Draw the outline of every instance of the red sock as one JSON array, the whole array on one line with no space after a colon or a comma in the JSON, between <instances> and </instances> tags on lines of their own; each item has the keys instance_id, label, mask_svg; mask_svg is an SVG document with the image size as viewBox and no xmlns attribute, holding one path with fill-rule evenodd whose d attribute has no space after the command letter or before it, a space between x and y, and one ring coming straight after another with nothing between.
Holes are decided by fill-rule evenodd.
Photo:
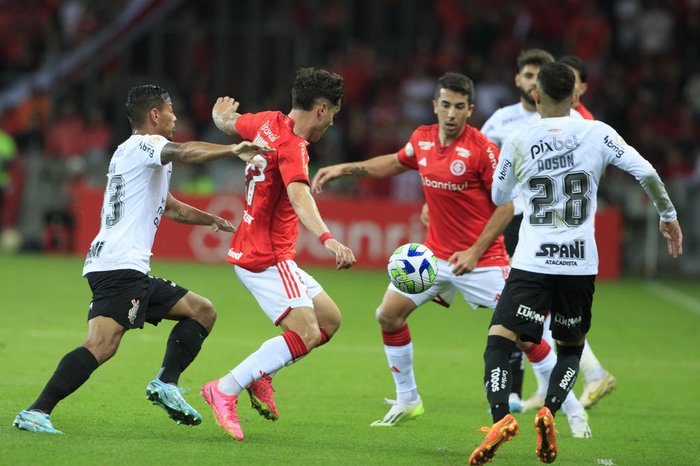
<instances>
[{"instance_id":1,"label":"red sock","mask_svg":"<svg viewBox=\"0 0 700 466\"><path fill-rule=\"evenodd\" d=\"M530 362L534 363L542 361L549 353L551 351L551 347L546 340L542 339L539 344L534 344L524 352Z\"/></svg>"},{"instance_id":2,"label":"red sock","mask_svg":"<svg viewBox=\"0 0 700 466\"><path fill-rule=\"evenodd\" d=\"M281 334L287 344L293 359L294 360L298 359L308 353L308 350L304 342L300 336L296 332L292 331L288 331Z\"/></svg>"},{"instance_id":3,"label":"red sock","mask_svg":"<svg viewBox=\"0 0 700 466\"><path fill-rule=\"evenodd\" d=\"M331 338L325 330L321 328L320 331L320 341L319 346L320 346L328 342L330 339Z\"/></svg>"},{"instance_id":4,"label":"red sock","mask_svg":"<svg viewBox=\"0 0 700 466\"><path fill-rule=\"evenodd\" d=\"M382 335L384 344L388 346L404 346L411 343L411 337L407 323L403 327L398 330L389 332L382 331Z\"/></svg>"}]
</instances>

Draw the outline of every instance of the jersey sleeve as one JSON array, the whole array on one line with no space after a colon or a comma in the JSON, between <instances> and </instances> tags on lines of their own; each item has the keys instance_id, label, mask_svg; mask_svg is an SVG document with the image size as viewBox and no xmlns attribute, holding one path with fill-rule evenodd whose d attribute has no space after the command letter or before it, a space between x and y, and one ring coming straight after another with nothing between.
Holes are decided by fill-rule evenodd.
<instances>
[{"instance_id":1,"label":"jersey sleeve","mask_svg":"<svg viewBox=\"0 0 700 466\"><path fill-rule=\"evenodd\" d=\"M248 113L239 116L236 120L234 126L236 131L242 138L246 140L251 141L256 137L257 132L259 128L259 122L256 114Z\"/></svg>"},{"instance_id":2,"label":"jersey sleeve","mask_svg":"<svg viewBox=\"0 0 700 466\"><path fill-rule=\"evenodd\" d=\"M164 146L170 142L169 140L162 136L158 135L146 135L139 141L137 153L142 157L142 160L147 167L152 168L162 167L161 152Z\"/></svg>"},{"instance_id":3,"label":"jersey sleeve","mask_svg":"<svg viewBox=\"0 0 700 466\"><path fill-rule=\"evenodd\" d=\"M490 191L493 183L493 175L496 169L498 163L500 150L495 144L490 141L486 141L486 142L480 151L480 156L477 169L481 180L485 188Z\"/></svg>"},{"instance_id":4,"label":"jersey sleeve","mask_svg":"<svg viewBox=\"0 0 700 466\"><path fill-rule=\"evenodd\" d=\"M405 146L398 151L397 156L398 161L403 165L408 168L416 170L418 167L416 157L415 145L417 140L415 131Z\"/></svg>"},{"instance_id":5,"label":"jersey sleeve","mask_svg":"<svg viewBox=\"0 0 700 466\"><path fill-rule=\"evenodd\" d=\"M300 182L309 184L308 167L308 153L306 149L306 144L302 142L292 142L281 145L277 150L280 173L285 186L293 182Z\"/></svg>"},{"instance_id":6,"label":"jersey sleeve","mask_svg":"<svg viewBox=\"0 0 700 466\"><path fill-rule=\"evenodd\" d=\"M500 116L500 109L491 115L491 117L485 122L480 131L492 142L499 147L504 143L498 135L498 126L496 122Z\"/></svg>"},{"instance_id":7,"label":"jersey sleeve","mask_svg":"<svg viewBox=\"0 0 700 466\"><path fill-rule=\"evenodd\" d=\"M515 174L514 163L516 153L513 138L510 138L499 153L498 162L492 176L491 194L494 204L501 206L514 199L518 193L515 189L517 183L517 179Z\"/></svg>"},{"instance_id":8,"label":"jersey sleeve","mask_svg":"<svg viewBox=\"0 0 700 466\"><path fill-rule=\"evenodd\" d=\"M602 151L606 164L612 164L634 176L652 200L663 222L671 222L677 218L677 213L669 197L664 184L650 162L645 159L636 149L626 143L624 139L612 128L604 123L600 123L600 130L597 136L602 147Z\"/></svg>"}]
</instances>

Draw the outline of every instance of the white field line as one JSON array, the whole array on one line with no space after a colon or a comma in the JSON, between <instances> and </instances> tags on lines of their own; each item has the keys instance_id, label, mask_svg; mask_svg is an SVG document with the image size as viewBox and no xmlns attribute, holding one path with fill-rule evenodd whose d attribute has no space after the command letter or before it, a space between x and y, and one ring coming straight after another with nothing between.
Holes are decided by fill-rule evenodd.
<instances>
[{"instance_id":1,"label":"white field line","mask_svg":"<svg viewBox=\"0 0 700 466\"><path fill-rule=\"evenodd\" d=\"M650 291L658 296L663 298L670 302L688 310L695 314L700 316L700 301L689 295L666 285L653 281L648 281L647 284Z\"/></svg>"}]
</instances>

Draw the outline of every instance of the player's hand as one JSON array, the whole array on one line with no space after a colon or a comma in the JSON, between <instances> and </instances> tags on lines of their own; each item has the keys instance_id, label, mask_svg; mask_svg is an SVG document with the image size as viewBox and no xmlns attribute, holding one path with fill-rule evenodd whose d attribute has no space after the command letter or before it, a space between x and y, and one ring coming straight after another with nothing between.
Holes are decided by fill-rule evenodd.
<instances>
[{"instance_id":1,"label":"player's hand","mask_svg":"<svg viewBox=\"0 0 700 466\"><path fill-rule=\"evenodd\" d=\"M661 221L659 225L659 229L662 235L667 241L668 254L675 258L682 254L682 232L678 221L674 220L673 222L665 222Z\"/></svg>"},{"instance_id":2,"label":"player's hand","mask_svg":"<svg viewBox=\"0 0 700 466\"><path fill-rule=\"evenodd\" d=\"M429 226L429 216L428 207L427 203L424 203L421 210L420 219L421 223L427 227Z\"/></svg>"},{"instance_id":3,"label":"player's hand","mask_svg":"<svg viewBox=\"0 0 700 466\"><path fill-rule=\"evenodd\" d=\"M212 109L212 118L217 128L226 133L231 135L236 133L235 129L233 126L238 116L237 110L239 106L239 102L232 98L227 96L223 97L219 97L214 105Z\"/></svg>"},{"instance_id":4,"label":"player's hand","mask_svg":"<svg viewBox=\"0 0 700 466\"><path fill-rule=\"evenodd\" d=\"M232 145L232 152L245 162L250 163L259 168L264 168L265 160L260 154L265 154L275 151L265 144L257 144L247 141L240 142L242 143Z\"/></svg>"},{"instance_id":5,"label":"player's hand","mask_svg":"<svg viewBox=\"0 0 700 466\"><path fill-rule=\"evenodd\" d=\"M235 233L236 229L233 224L229 221L221 217L216 216L212 225L212 229L214 232L223 231L231 233Z\"/></svg>"},{"instance_id":6,"label":"player's hand","mask_svg":"<svg viewBox=\"0 0 700 466\"><path fill-rule=\"evenodd\" d=\"M324 167L318 170L318 171L313 178L311 185L311 191L314 193L319 193L323 191L323 188L326 183L342 176L342 170L339 165L331 165L333 166Z\"/></svg>"},{"instance_id":7,"label":"player's hand","mask_svg":"<svg viewBox=\"0 0 700 466\"><path fill-rule=\"evenodd\" d=\"M351 249L343 245L333 238L331 238L325 241L324 246L336 255L336 267L338 270L351 268L356 261L354 254Z\"/></svg>"},{"instance_id":8,"label":"player's hand","mask_svg":"<svg viewBox=\"0 0 700 466\"><path fill-rule=\"evenodd\" d=\"M448 263L454 266L452 270L453 274L459 276L473 271L476 267L481 254L476 251L472 248L466 250L453 253L448 260Z\"/></svg>"}]
</instances>

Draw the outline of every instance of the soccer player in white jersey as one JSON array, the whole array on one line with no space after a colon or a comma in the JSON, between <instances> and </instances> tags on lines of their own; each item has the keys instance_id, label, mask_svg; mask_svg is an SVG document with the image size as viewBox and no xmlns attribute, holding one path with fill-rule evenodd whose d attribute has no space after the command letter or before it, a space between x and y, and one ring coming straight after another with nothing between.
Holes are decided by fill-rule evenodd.
<instances>
[{"instance_id":1,"label":"soccer player in white jersey","mask_svg":"<svg viewBox=\"0 0 700 466\"><path fill-rule=\"evenodd\" d=\"M554 62L553 56L546 51L539 49L529 49L522 52L517 59L517 72L515 82L521 99L518 103L498 109L485 123L481 131L492 141L501 148L508 137L516 131L538 122L541 118L535 107L531 93L535 86L540 67L544 64ZM580 401L582 407L591 406L615 387L616 382L614 376L604 369L587 342L582 362L583 373L586 389ZM520 401L522 393L523 365L519 350L511 356L511 368L513 375L513 393L511 397L511 406L514 411L538 409L543 405L546 392L547 382L538 376L538 390L524 402ZM507 251L512 258L518 240L518 233L522 219L523 206L520 197L514 198L514 217L503 233ZM565 407L572 429L581 431L583 423L587 423L587 415L574 403L568 400ZM584 117L572 108L569 113L572 118L582 118ZM545 337L551 345L551 337L545 331Z\"/></svg>"},{"instance_id":2,"label":"soccer player in white jersey","mask_svg":"<svg viewBox=\"0 0 700 466\"><path fill-rule=\"evenodd\" d=\"M524 216L510 274L491 322L484 359L485 367L484 379L487 398L491 406L494 423L482 444L475 449L470 457L470 464L481 465L491 460L501 444L518 434L519 424L509 412L508 395L510 386L509 357L518 340L539 341L542 337L545 314L550 311L553 316L550 327L557 344L557 362L551 374L545 404L536 415L534 424L538 435L536 453L540 461L551 464L558 454L553 418L576 381L586 334L590 330L595 277L598 271L598 256L594 233L594 218L597 206L597 190L602 173L608 165L617 166L635 177L652 200L660 216L659 230L667 242L669 254L677 258L682 252L682 234L675 209L660 178L649 162L623 140L610 126L598 121L572 119L569 114L575 80L572 70L562 63L549 63L541 67L533 97L542 118L540 122L510 136L503 148L493 181L492 198L497 206L511 201L517 187L525 203Z\"/></svg>"},{"instance_id":3,"label":"soccer player in white jersey","mask_svg":"<svg viewBox=\"0 0 700 466\"><path fill-rule=\"evenodd\" d=\"M185 401L177 384L180 375L196 357L204 340L214 325L216 313L210 301L168 280L149 276L151 251L157 229L163 216L178 222L195 225L211 225L215 231L235 232L230 222L218 216L202 211L175 199L168 191L173 159L188 163L200 163L218 159L239 157L247 162L258 153L266 153L269 148L247 142L231 145L218 145L201 142L171 143L176 119L168 92L157 86L145 85L132 88L127 95L126 112L132 127L132 135L117 148L110 162L101 214L101 227L88 252L83 270L93 294L88 313L88 335L83 344L63 357L56 370L35 402L15 417L14 426L22 430L49 433L62 433L51 424L50 414L57 404L80 387L99 366L115 354L122 338L128 329L143 328L145 321L155 326L163 319L178 320L170 333L161 369L146 389L147 398L165 410L174 421L188 425L199 425L202 416ZM252 161L259 163L258 156Z\"/></svg>"},{"instance_id":4,"label":"soccer player in white jersey","mask_svg":"<svg viewBox=\"0 0 700 466\"><path fill-rule=\"evenodd\" d=\"M422 415L425 410L416 383L413 365L413 344L407 322L409 315L420 306L431 300L448 307L456 292L460 292L471 307L495 308L507 276L509 262L503 244L501 232L512 216L511 205L497 207L490 200L490 187L499 149L466 121L473 112L474 87L470 78L456 73L447 73L438 80L433 105L439 123L417 127L405 147L394 153L378 156L362 162L339 164L320 169L312 181L312 190L319 192L328 181L344 176L361 176L384 177L396 175L411 169L418 171L422 179L425 198L432 216L425 245L435 253L438 259L438 275L430 290L413 295L402 292L390 284L377 311L377 319L380 325L388 364L396 387L396 400L387 400L392 406L383 418L372 423L376 427L392 427ZM529 343L523 346L529 356L554 359L550 345ZM589 435L586 428L575 435Z\"/></svg>"}]
</instances>

